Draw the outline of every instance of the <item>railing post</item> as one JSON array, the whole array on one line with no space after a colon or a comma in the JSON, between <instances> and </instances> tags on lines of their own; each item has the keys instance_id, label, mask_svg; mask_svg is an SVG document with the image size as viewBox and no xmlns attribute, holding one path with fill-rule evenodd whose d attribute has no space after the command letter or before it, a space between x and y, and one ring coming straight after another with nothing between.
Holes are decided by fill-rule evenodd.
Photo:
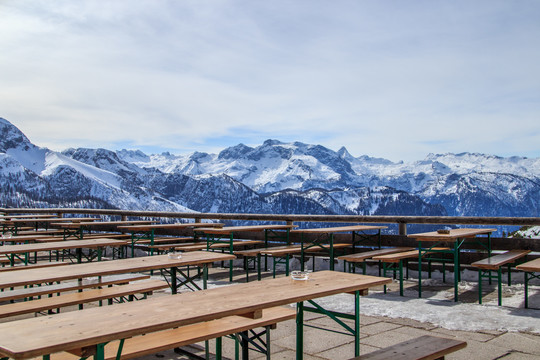
<instances>
[{"instance_id":1,"label":"railing post","mask_svg":"<svg viewBox=\"0 0 540 360\"><path fill-rule=\"evenodd\" d=\"M399 235L404 236L408 235L407 234L407 223L401 222L399 224Z\"/></svg>"}]
</instances>

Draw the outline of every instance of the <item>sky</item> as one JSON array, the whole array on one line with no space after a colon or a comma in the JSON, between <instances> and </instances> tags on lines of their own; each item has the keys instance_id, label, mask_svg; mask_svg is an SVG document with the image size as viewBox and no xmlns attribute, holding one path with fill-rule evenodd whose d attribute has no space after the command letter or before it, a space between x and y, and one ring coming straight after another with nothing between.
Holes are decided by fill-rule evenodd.
<instances>
[{"instance_id":1,"label":"sky","mask_svg":"<svg viewBox=\"0 0 540 360\"><path fill-rule=\"evenodd\" d=\"M76 0L0 0L0 115L19 128L34 144L56 150L78 147L141 150L149 154L167 151L178 155L197 151L215 153L240 143L256 147L268 139L320 144L336 151L344 145L353 156L367 155L397 161L423 160L428 154L473 152L503 156L540 157L540 2L535 0L428 0L256 1L234 0L122 0L108 1Z\"/></svg>"}]
</instances>

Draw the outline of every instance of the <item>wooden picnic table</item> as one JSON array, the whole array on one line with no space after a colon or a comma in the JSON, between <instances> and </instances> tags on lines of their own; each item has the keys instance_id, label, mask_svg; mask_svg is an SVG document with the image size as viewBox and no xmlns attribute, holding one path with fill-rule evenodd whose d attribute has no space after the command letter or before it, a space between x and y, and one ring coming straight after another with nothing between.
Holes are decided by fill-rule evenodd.
<instances>
[{"instance_id":1,"label":"wooden picnic table","mask_svg":"<svg viewBox=\"0 0 540 360\"><path fill-rule=\"evenodd\" d=\"M528 308L528 297L529 281L533 279L540 279L540 258L535 259L516 266L516 270L524 271L525 301L525 308Z\"/></svg>"},{"instance_id":2,"label":"wooden picnic table","mask_svg":"<svg viewBox=\"0 0 540 360\"><path fill-rule=\"evenodd\" d=\"M44 234L40 234L36 232L34 233L36 234L9 236L10 237L4 236L0 237L0 242L5 243L26 243L35 241L37 239L50 238L54 236L52 235ZM59 239L61 240L60 236Z\"/></svg>"},{"instance_id":3,"label":"wooden picnic table","mask_svg":"<svg viewBox=\"0 0 540 360\"><path fill-rule=\"evenodd\" d=\"M247 225L243 226L230 226L218 228L198 228L193 231L205 234L207 243L207 249L211 250L212 244L222 242L228 238L229 246L229 251L232 255L234 252L234 242L235 234L246 232L265 232L264 248L268 247L268 241L272 239L279 239L286 242L288 245L290 242L290 236L289 238L290 231L296 227L295 225ZM233 277L233 265L231 260L229 266L229 279L232 283ZM267 263L265 260L265 270L267 267Z\"/></svg>"},{"instance_id":4,"label":"wooden picnic table","mask_svg":"<svg viewBox=\"0 0 540 360\"><path fill-rule=\"evenodd\" d=\"M355 315L331 313L336 316L347 317L354 320L354 324L347 329L354 337L354 356L359 355L360 321L360 293L373 287L389 283L391 279L364 275L327 271L312 273L308 281L295 281L285 277L216 288L196 292L151 298L141 302L124 303L112 306L87 309L75 312L57 314L50 317L39 317L9 322L0 324L0 355L20 360L61 351L80 349L83 354L95 354L95 360L103 360L105 343L116 340L235 315L239 315L257 318L264 309L297 303L296 345L297 359L303 359L303 333L304 311L310 311L310 307L304 307L305 300L311 303L316 299L343 293L354 293ZM152 261L158 256L145 258Z\"/></svg>"},{"instance_id":5,"label":"wooden picnic table","mask_svg":"<svg viewBox=\"0 0 540 360\"><path fill-rule=\"evenodd\" d=\"M33 217L31 218L18 218L3 222L3 232L10 231L17 234L20 229L21 224L35 223L34 227L36 231L39 229L40 224L44 224L47 230L51 223L67 222L74 223L79 222L99 220L98 218L70 218L48 217Z\"/></svg>"},{"instance_id":6,"label":"wooden picnic table","mask_svg":"<svg viewBox=\"0 0 540 360\"><path fill-rule=\"evenodd\" d=\"M206 287L207 273L208 266L215 262L227 260L234 258L234 255L199 251L195 252L182 254L181 258L177 259L172 259L167 255L150 256L109 261L83 263L44 269L27 269L11 272L0 278L0 289L13 287L46 283L90 277L138 272L156 270L164 270L168 269L171 276L171 281L170 285L173 293L177 292L178 288L189 283L198 288L192 281L201 274L193 276L186 275L180 267L197 266L202 267L203 287Z\"/></svg>"},{"instance_id":7,"label":"wooden picnic table","mask_svg":"<svg viewBox=\"0 0 540 360\"><path fill-rule=\"evenodd\" d=\"M134 250L136 242L140 240L150 240L150 246L154 246L155 232L156 229L174 229L178 230L191 228L206 227L223 227L223 224L219 223L201 223L195 222L193 223L185 223L163 224L142 224L124 225L118 226L118 230L125 230L131 232L131 256L134 257ZM153 249L150 249L150 254L153 255Z\"/></svg>"},{"instance_id":8,"label":"wooden picnic table","mask_svg":"<svg viewBox=\"0 0 540 360\"><path fill-rule=\"evenodd\" d=\"M153 223L156 221L136 220L131 221L127 220L126 221L122 220L123 221L106 221L84 222L66 222L54 223L51 225L61 227L64 231L64 240L72 236L77 238L82 239L84 234L84 231L92 227L107 226L140 225Z\"/></svg>"},{"instance_id":9,"label":"wooden picnic table","mask_svg":"<svg viewBox=\"0 0 540 360\"><path fill-rule=\"evenodd\" d=\"M419 298L422 294L422 276L421 269L423 256L428 253L438 253L442 254L446 253L451 255L453 259L454 269L454 301L458 302L458 285L461 279L460 262L460 252L466 242L474 242L479 244L485 248L491 257L491 233L497 229L489 229L462 228L458 229L452 229L447 233L440 233L436 231L423 233L413 234L407 236L418 241L419 254L418 258L419 264L419 283ZM450 248L442 248L438 250L433 250L433 248L440 246L441 243L451 243ZM480 235L487 235L485 236L477 237Z\"/></svg>"},{"instance_id":10,"label":"wooden picnic table","mask_svg":"<svg viewBox=\"0 0 540 360\"><path fill-rule=\"evenodd\" d=\"M6 255L10 260L12 265L14 265L15 259L18 258L28 265L29 261L28 257L29 253L36 253L42 251L60 251L72 249L76 249L76 258L78 263L82 262L82 248L93 249L97 249L97 256L98 261L101 261L102 249L107 246L118 247L126 245L126 241L121 240L107 239L100 239L78 240L41 243L37 243L14 245L10 245L0 246L0 255ZM24 254L24 260L19 258L21 254ZM93 258L91 254L87 257L91 261Z\"/></svg>"},{"instance_id":11,"label":"wooden picnic table","mask_svg":"<svg viewBox=\"0 0 540 360\"><path fill-rule=\"evenodd\" d=\"M368 237L364 234L358 234L370 230L377 230L376 236L378 237L379 247L380 249L380 235L381 229L386 229L388 226L353 225L345 226L322 228L313 228L292 230L291 233L301 233L301 243L302 247L301 256L301 270L304 270L304 258L306 250L316 247L328 253L330 257L330 270L334 270L334 234L339 233L351 233L351 246L354 248L360 240ZM305 241L304 234L319 235L316 239L310 242Z\"/></svg>"}]
</instances>

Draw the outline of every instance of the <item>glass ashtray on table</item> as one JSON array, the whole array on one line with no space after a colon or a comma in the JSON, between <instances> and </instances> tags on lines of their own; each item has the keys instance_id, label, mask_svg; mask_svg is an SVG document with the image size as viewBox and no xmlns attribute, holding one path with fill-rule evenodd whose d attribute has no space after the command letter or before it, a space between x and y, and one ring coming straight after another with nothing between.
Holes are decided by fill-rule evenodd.
<instances>
[{"instance_id":1,"label":"glass ashtray on table","mask_svg":"<svg viewBox=\"0 0 540 360\"><path fill-rule=\"evenodd\" d=\"M181 258L183 253L175 251L170 251L168 254L168 258L176 260Z\"/></svg>"},{"instance_id":2,"label":"glass ashtray on table","mask_svg":"<svg viewBox=\"0 0 540 360\"><path fill-rule=\"evenodd\" d=\"M309 272L307 271L302 271L294 270L296 271L291 271L290 276L291 274L291 279L296 280L308 280L309 278Z\"/></svg>"}]
</instances>

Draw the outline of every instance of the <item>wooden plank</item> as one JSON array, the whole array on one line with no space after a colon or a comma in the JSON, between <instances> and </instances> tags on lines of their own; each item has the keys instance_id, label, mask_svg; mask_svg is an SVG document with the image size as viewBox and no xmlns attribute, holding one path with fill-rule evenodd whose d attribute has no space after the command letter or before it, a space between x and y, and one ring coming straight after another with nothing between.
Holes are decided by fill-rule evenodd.
<instances>
[{"instance_id":1,"label":"wooden plank","mask_svg":"<svg viewBox=\"0 0 540 360\"><path fill-rule=\"evenodd\" d=\"M371 276L331 271L319 271L311 274L309 281L292 281L287 277L252 282L168 296L154 297L144 301L120 304L112 306L59 314L49 317L40 317L9 322L0 324L0 354L18 359L24 359L74 348L82 348L109 341L220 318L227 316L246 314L261 309L286 305L341 293L362 290L390 283L392 279Z\"/></svg>"},{"instance_id":2,"label":"wooden plank","mask_svg":"<svg viewBox=\"0 0 540 360\"><path fill-rule=\"evenodd\" d=\"M69 262L65 262L60 261L56 262L42 263L25 265L23 264L14 266L4 267L0 268L0 272L23 270L36 269L45 268L59 266L68 265L72 264Z\"/></svg>"},{"instance_id":3,"label":"wooden plank","mask_svg":"<svg viewBox=\"0 0 540 360\"><path fill-rule=\"evenodd\" d=\"M150 355L159 352L200 342L241 332L260 327L270 326L280 322L294 319L297 313L293 308L275 307L264 310L261 318L257 319L251 319L239 316L231 316L220 319L185 326L175 329L161 331L126 339L123 346L121 359L125 360ZM115 360L116 358L119 341L115 341L105 348L105 360ZM80 356L63 352L61 353L52 354L51 360L78 360ZM34 360L41 360L41 358L37 358Z\"/></svg>"},{"instance_id":4,"label":"wooden plank","mask_svg":"<svg viewBox=\"0 0 540 360\"><path fill-rule=\"evenodd\" d=\"M275 257L290 254L301 253L302 249L301 245L290 245L292 246L273 247L261 250L261 254L273 256Z\"/></svg>"},{"instance_id":5,"label":"wooden plank","mask_svg":"<svg viewBox=\"0 0 540 360\"><path fill-rule=\"evenodd\" d=\"M174 224L164 224L142 225L126 225L118 226L118 229L131 231L136 232L138 231L141 232L149 231L159 229L182 229L200 227L223 227L224 224L220 223L176 223Z\"/></svg>"},{"instance_id":6,"label":"wooden plank","mask_svg":"<svg viewBox=\"0 0 540 360\"><path fill-rule=\"evenodd\" d=\"M33 252L58 250L82 248L92 248L110 246L122 246L126 245L126 241L122 240L109 239L105 238L97 238L99 239L78 240L64 241L48 243L27 244L15 245L6 245L0 247L0 254L17 254Z\"/></svg>"},{"instance_id":7,"label":"wooden plank","mask_svg":"<svg viewBox=\"0 0 540 360\"><path fill-rule=\"evenodd\" d=\"M198 228L194 230L198 232L203 232L207 234L229 234L237 232L258 232L268 230L283 230L292 229L296 227L295 225L255 225L251 226L234 226L219 228Z\"/></svg>"},{"instance_id":8,"label":"wooden plank","mask_svg":"<svg viewBox=\"0 0 540 360\"><path fill-rule=\"evenodd\" d=\"M166 243L169 242L169 243L176 242L181 241L179 242L186 241L192 241L195 239L192 237L158 237L153 240L154 244ZM134 243L135 245L140 244L149 244L153 241L150 239L139 239Z\"/></svg>"},{"instance_id":9,"label":"wooden plank","mask_svg":"<svg viewBox=\"0 0 540 360\"><path fill-rule=\"evenodd\" d=\"M150 280L131 284L121 285L66 294L29 301L19 302L7 304L0 306L0 318L2 318L54 309L97 301L118 297L150 292L170 287L167 282L160 280Z\"/></svg>"},{"instance_id":10,"label":"wooden plank","mask_svg":"<svg viewBox=\"0 0 540 360\"><path fill-rule=\"evenodd\" d=\"M413 251L409 251L396 253L386 255L376 256L371 259L375 260L379 260L383 262L398 262L403 259L412 258L418 258L419 254L419 250L411 250ZM437 247L430 249L433 250L438 251L449 250L449 248ZM431 251L426 251L428 252L423 252L423 256L426 255L434 253Z\"/></svg>"},{"instance_id":11,"label":"wooden plank","mask_svg":"<svg viewBox=\"0 0 540 360\"><path fill-rule=\"evenodd\" d=\"M352 225L350 226L331 227L327 228L319 228L301 229L291 230L291 233L305 233L310 234L308 233L315 234L333 233L348 232L359 231L374 230L387 229L387 226L380 226L358 225Z\"/></svg>"},{"instance_id":12,"label":"wooden plank","mask_svg":"<svg viewBox=\"0 0 540 360\"><path fill-rule=\"evenodd\" d=\"M483 269L487 269L496 270L501 266L506 264L516 262L514 261L525 256L531 251L529 250L511 250L501 254L495 255L488 258L477 261L472 263L471 266Z\"/></svg>"},{"instance_id":13,"label":"wooden plank","mask_svg":"<svg viewBox=\"0 0 540 360\"><path fill-rule=\"evenodd\" d=\"M540 257L536 259L532 260L517 266L516 267L517 270L529 272L540 272Z\"/></svg>"},{"instance_id":14,"label":"wooden plank","mask_svg":"<svg viewBox=\"0 0 540 360\"><path fill-rule=\"evenodd\" d=\"M147 279L151 277L148 275L133 273L135 274L126 274L106 276L101 278L82 279L82 281L72 282L64 282L59 284L55 284L17 289L0 292L0 301L8 301L51 294L76 290L90 288L119 284L123 284L134 281Z\"/></svg>"},{"instance_id":15,"label":"wooden plank","mask_svg":"<svg viewBox=\"0 0 540 360\"><path fill-rule=\"evenodd\" d=\"M53 282L81 278L143 271L202 264L235 259L234 255L215 252L196 252L183 254L181 259L169 259L167 255L150 256L125 259L119 259L112 261L93 262L77 264L62 267L39 269L24 269L11 273L9 277L0 277L0 288L4 288L27 285Z\"/></svg>"},{"instance_id":16,"label":"wooden plank","mask_svg":"<svg viewBox=\"0 0 540 360\"><path fill-rule=\"evenodd\" d=\"M498 230L494 229L477 229L463 228L461 229L451 229L449 234L440 234L436 231L432 232L422 233L408 235L408 237L417 239L419 241L455 241L460 238L468 238L475 237L478 235L487 235Z\"/></svg>"},{"instance_id":17,"label":"wooden plank","mask_svg":"<svg viewBox=\"0 0 540 360\"><path fill-rule=\"evenodd\" d=\"M413 250L415 248L409 247L396 247L394 248L388 248L369 251L358 253L353 254L345 255L338 257L338 260L344 260L350 262L362 262L375 256L379 256L386 255Z\"/></svg>"},{"instance_id":18,"label":"wooden plank","mask_svg":"<svg viewBox=\"0 0 540 360\"><path fill-rule=\"evenodd\" d=\"M196 244L187 245L183 244L174 248L177 250L180 251L191 251L204 250L208 248L207 243L194 243ZM263 241L255 240L239 240L232 242L233 247L238 247L256 245L263 244ZM230 241L222 241L220 242L216 242L209 245L210 249L226 249L230 247Z\"/></svg>"},{"instance_id":19,"label":"wooden plank","mask_svg":"<svg viewBox=\"0 0 540 360\"><path fill-rule=\"evenodd\" d=\"M443 358L446 355L466 347L467 343L464 341L437 337L428 335L425 335L418 338L410 340L357 357L352 360L386 360L390 359L394 360L431 360Z\"/></svg>"}]
</instances>

